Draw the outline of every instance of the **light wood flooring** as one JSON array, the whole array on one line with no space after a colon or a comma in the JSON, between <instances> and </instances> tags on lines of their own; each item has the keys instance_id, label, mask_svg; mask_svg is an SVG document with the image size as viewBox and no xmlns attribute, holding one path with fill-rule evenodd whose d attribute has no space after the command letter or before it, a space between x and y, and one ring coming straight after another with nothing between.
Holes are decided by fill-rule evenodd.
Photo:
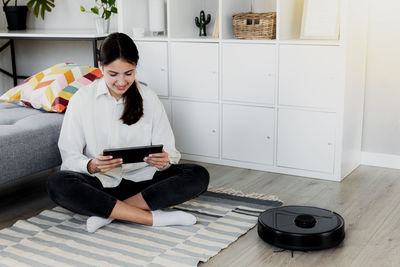
<instances>
[{"instance_id":1,"label":"light wood flooring","mask_svg":"<svg viewBox=\"0 0 400 267\"><path fill-rule=\"evenodd\" d=\"M343 243L336 248L314 252L295 252L292 259L290 251L278 253L274 252L278 249L267 244L258 237L255 227L237 241L201 266L332 266L400 266L400 170L389 169L366 166L360 166L344 180L340 183L251 170L203 163L199 163L209 170L211 177L211 186L215 187L232 188L247 193L259 193L276 195L287 205L305 205L316 206L336 211L344 217L346 225L346 237ZM44 172L13 184L0 186L0 228L8 227L19 219L24 219L35 215L44 209L52 208L54 205L47 196L45 189L45 182L48 172Z\"/></svg>"}]
</instances>

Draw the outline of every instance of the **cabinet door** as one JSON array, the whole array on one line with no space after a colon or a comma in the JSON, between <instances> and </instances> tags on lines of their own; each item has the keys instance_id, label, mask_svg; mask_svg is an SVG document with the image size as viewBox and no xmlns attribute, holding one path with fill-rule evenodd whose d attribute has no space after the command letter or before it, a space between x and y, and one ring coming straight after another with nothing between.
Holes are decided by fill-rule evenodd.
<instances>
[{"instance_id":1,"label":"cabinet door","mask_svg":"<svg viewBox=\"0 0 400 267\"><path fill-rule=\"evenodd\" d=\"M223 100L243 101L257 103L273 104L274 100L276 65L276 46L265 44L223 44L222 57L222 70Z\"/></svg>"},{"instance_id":2,"label":"cabinet door","mask_svg":"<svg viewBox=\"0 0 400 267\"><path fill-rule=\"evenodd\" d=\"M222 158L249 162L273 165L274 110L270 108L244 106L224 104L223 106L222 141Z\"/></svg>"},{"instance_id":3,"label":"cabinet door","mask_svg":"<svg viewBox=\"0 0 400 267\"><path fill-rule=\"evenodd\" d=\"M333 173L334 165L334 149L335 131L336 117L335 113L331 113L285 109L280 109L278 113L278 133L277 156L277 165L279 166L331 173Z\"/></svg>"},{"instance_id":4,"label":"cabinet door","mask_svg":"<svg viewBox=\"0 0 400 267\"><path fill-rule=\"evenodd\" d=\"M183 153L214 157L219 157L219 133L218 129L219 123L219 115L218 104L210 103L203 103L184 101L172 101L172 108L173 128L175 136L177 149Z\"/></svg>"},{"instance_id":5,"label":"cabinet door","mask_svg":"<svg viewBox=\"0 0 400 267\"><path fill-rule=\"evenodd\" d=\"M172 112L171 109L171 101L168 99L163 99L165 98L159 100L162 102L167 115L169 122L172 123L171 118L172 118L171 113Z\"/></svg>"},{"instance_id":6,"label":"cabinet door","mask_svg":"<svg viewBox=\"0 0 400 267\"><path fill-rule=\"evenodd\" d=\"M138 80L145 83L159 95L162 96L168 96L168 92L167 51L167 42L148 42L136 41L136 44L139 51L139 59L136 76Z\"/></svg>"},{"instance_id":7,"label":"cabinet door","mask_svg":"<svg viewBox=\"0 0 400 267\"><path fill-rule=\"evenodd\" d=\"M202 43L171 43L171 74L172 96L195 98L199 99L218 100L218 44Z\"/></svg>"},{"instance_id":8,"label":"cabinet door","mask_svg":"<svg viewBox=\"0 0 400 267\"><path fill-rule=\"evenodd\" d=\"M280 50L279 75L279 104L283 105L322 108L337 108L338 94L344 87L341 66L343 66L341 56L341 47L333 46L281 45Z\"/></svg>"}]
</instances>

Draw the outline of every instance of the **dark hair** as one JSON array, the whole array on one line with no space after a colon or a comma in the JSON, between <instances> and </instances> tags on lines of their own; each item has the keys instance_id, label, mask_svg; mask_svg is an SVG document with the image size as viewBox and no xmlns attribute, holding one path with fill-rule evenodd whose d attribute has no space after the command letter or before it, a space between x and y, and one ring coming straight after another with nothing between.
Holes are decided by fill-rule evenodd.
<instances>
[{"instance_id":1,"label":"dark hair","mask_svg":"<svg viewBox=\"0 0 400 267\"><path fill-rule=\"evenodd\" d=\"M132 64L137 65L139 58L139 54L136 46L132 39L128 35L121 33L116 32L111 34L105 39L101 45L99 53L99 60L102 66L105 66L109 64L118 59L124 60ZM120 119L122 120L124 124L131 125L137 122L143 115L143 99L139 92L137 85L135 81L127 91L123 94L124 102L124 110L122 115Z\"/></svg>"}]
</instances>

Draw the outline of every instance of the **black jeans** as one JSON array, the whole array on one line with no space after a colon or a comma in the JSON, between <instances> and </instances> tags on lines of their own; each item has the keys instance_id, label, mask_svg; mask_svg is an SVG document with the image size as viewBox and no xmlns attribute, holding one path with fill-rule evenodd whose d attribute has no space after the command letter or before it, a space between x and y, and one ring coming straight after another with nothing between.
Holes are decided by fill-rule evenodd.
<instances>
[{"instance_id":1,"label":"black jeans","mask_svg":"<svg viewBox=\"0 0 400 267\"><path fill-rule=\"evenodd\" d=\"M109 217L118 199L122 201L141 192L144 199L151 210L161 209L182 203L198 196L207 190L209 182L209 173L204 167L193 164L178 164L176 165L171 165L168 169L161 172L157 171L154 175L152 180L137 182L123 179L117 187L108 188L104 188L98 178L77 172L69 171L60 171L53 174L48 178L47 187L50 198L57 204L65 208L77 213L90 216Z\"/></svg>"}]
</instances>

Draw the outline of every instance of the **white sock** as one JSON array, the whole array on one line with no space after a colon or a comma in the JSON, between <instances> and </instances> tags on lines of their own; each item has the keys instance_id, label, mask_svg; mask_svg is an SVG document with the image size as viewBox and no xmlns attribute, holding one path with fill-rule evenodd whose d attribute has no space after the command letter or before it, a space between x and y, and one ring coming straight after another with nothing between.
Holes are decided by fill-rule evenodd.
<instances>
[{"instance_id":1,"label":"white sock","mask_svg":"<svg viewBox=\"0 0 400 267\"><path fill-rule=\"evenodd\" d=\"M96 216L92 216L88 218L86 223L87 231L91 233L95 232L98 229L112 222L115 219L109 218L104 218Z\"/></svg>"},{"instance_id":2,"label":"white sock","mask_svg":"<svg viewBox=\"0 0 400 267\"><path fill-rule=\"evenodd\" d=\"M196 223L196 217L193 215L189 213L181 211L168 211L168 212L160 210L154 210L156 211L151 211L153 218L153 226L158 226L179 225L192 225Z\"/></svg>"}]
</instances>

